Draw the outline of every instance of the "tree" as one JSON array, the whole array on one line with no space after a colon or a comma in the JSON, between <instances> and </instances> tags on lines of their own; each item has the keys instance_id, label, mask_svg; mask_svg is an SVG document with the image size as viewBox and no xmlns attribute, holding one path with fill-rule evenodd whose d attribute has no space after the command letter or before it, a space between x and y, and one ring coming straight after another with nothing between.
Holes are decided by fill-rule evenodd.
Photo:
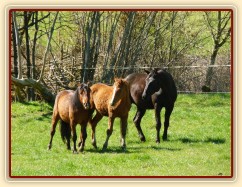
<instances>
[{"instance_id":1,"label":"tree","mask_svg":"<svg viewBox=\"0 0 242 187\"><path fill-rule=\"evenodd\" d=\"M26 98L27 87L33 87L35 91L39 93L48 100L45 93L40 93L44 90L51 93L53 96L62 89L73 89L78 81L87 81L108 83L112 83L114 76L124 77L133 72L142 72L144 68L161 67L168 67L170 72L175 76L179 90L183 90L200 91L203 84L213 84L219 81L217 77L218 71L211 68L198 70L189 68L190 65L198 66L207 61L207 56L210 56L211 65L216 64L216 58L222 56L227 58L230 54L229 42L230 34L230 16L231 12L227 11L195 11L135 11L62 11L58 12L38 11L12 11L12 42L13 58L11 58L12 76L19 79L13 79L12 81L19 92ZM227 52L223 54L218 53L220 49ZM39 84L46 88L47 89L39 89ZM213 48L212 52L208 51L212 44ZM214 38L210 43L207 38ZM179 68L173 68L173 66L179 66ZM229 81L227 77L225 79Z\"/></svg>"},{"instance_id":2,"label":"tree","mask_svg":"<svg viewBox=\"0 0 242 187\"><path fill-rule=\"evenodd\" d=\"M13 37L15 37L16 46L17 46L16 48L17 52L13 54L16 55L18 56L16 57L15 55L14 59L17 59L18 67L18 79L21 79L22 77L22 64L20 44L20 40L19 36L18 27L16 16L16 12L13 11L12 16L13 26L14 24L13 29L14 29L13 32L14 32Z\"/></svg>"},{"instance_id":3,"label":"tree","mask_svg":"<svg viewBox=\"0 0 242 187\"><path fill-rule=\"evenodd\" d=\"M41 73L38 81L35 80L31 78L31 67L30 69L31 64L30 59L31 55L30 53L29 28L33 25L38 23L35 22L41 21L36 19L32 24L29 24L30 19L33 14L34 13L29 13L26 11L23 12L23 17L24 21L23 28L18 28L16 13L14 10L12 14L13 26L14 24L13 29L14 34L11 36L15 37L15 42L17 47L16 48L17 52L18 53L14 52L14 59L16 59L16 55L18 55L18 77L16 78L12 76L11 79L12 83L16 86L16 92L20 101L24 98L21 97L20 90L24 89L23 88L23 87L27 87L27 96L29 101L31 96L30 90L29 88L31 87L39 91L42 96L47 102L52 103L53 103L55 97L47 87L43 84L41 84L42 78L43 80L44 69L46 61L48 50L49 52L50 43L54 29L55 24L58 14L58 12L57 12L53 23L50 32L49 38L46 49ZM23 79L22 73L23 69L22 65L21 56L21 50L19 34L19 30L23 30L21 34L23 36L25 33L26 49L26 54L22 54L25 57L27 65L27 72L26 70L27 78Z\"/></svg>"},{"instance_id":4,"label":"tree","mask_svg":"<svg viewBox=\"0 0 242 187\"><path fill-rule=\"evenodd\" d=\"M211 35L213 40L213 48L212 53L210 57L210 65L214 65L216 62L216 58L218 54L219 50L226 42L230 38L231 28L230 22L231 18L231 12L225 12L219 11L216 13L216 17L213 17L213 14L210 12L205 12L205 19ZM205 87L206 85L209 89L211 86L211 82L213 75L213 67L209 66L206 75Z\"/></svg>"},{"instance_id":5,"label":"tree","mask_svg":"<svg viewBox=\"0 0 242 187\"><path fill-rule=\"evenodd\" d=\"M101 13L97 11L93 12L90 12L87 20L85 34L85 43L83 51L83 62L81 75L82 79L83 82L93 80L96 65L98 60L100 43L100 19Z\"/></svg>"},{"instance_id":6,"label":"tree","mask_svg":"<svg viewBox=\"0 0 242 187\"><path fill-rule=\"evenodd\" d=\"M50 45L51 41L55 26L55 25L58 15L59 12L57 12L55 16L54 20L52 24L50 32L48 36L48 40L46 48L44 55L43 64L39 78L37 82L41 82L42 81L44 72L47 59L48 51L49 53Z\"/></svg>"}]
</instances>

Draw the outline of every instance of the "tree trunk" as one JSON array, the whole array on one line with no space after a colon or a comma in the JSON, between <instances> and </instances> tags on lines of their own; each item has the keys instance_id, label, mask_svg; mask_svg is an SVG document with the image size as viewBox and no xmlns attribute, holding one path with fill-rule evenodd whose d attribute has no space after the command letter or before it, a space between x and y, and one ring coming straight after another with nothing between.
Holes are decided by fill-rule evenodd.
<instances>
[{"instance_id":1,"label":"tree trunk","mask_svg":"<svg viewBox=\"0 0 242 187\"><path fill-rule=\"evenodd\" d=\"M177 13L178 12L172 12L171 28L171 29L170 33L171 32L170 40L169 53L168 59L168 63L170 63L172 58L173 52L173 39L174 35L173 37L174 32L173 34L174 30L173 32L174 28L174 21L176 17Z\"/></svg>"},{"instance_id":2,"label":"tree trunk","mask_svg":"<svg viewBox=\"0 0 242 187\"><path fill-rule=\"evenodd\" d=\"M206 83L205 81L206 86L210 88L211 87L211 83L213 75L213 67L208 67L208 69L206 75ZM220 48L215 47L211 56L210 61L210 65L214 65L216 61L217 53L218 55L218 49Z\"/></svg>"},{"instance_id":3,"label":"tree trunk","mask_svg":"<svg viewBox=\"0 0 242 187\"><path fill-rule=\"evenodd\" d=\"M26 86L28 87L32 87L38 91L45 101L49 103L49 104L53 104L55 100L55 95L53 95L51 91L39 82L38 82L35 80L31 78L27 79L18 79L12 76L11 79L12 83L18 88L21 88Z\"/></svg>"},{"instance_id":4,"label":"tree trunk","mask_svg":"<svg viewBox=\"0 0 242 187\"><path fill-rule=\"evenodd\" d=\"M31 78L31 73L30 75L31 69L30 54L29 38L28 25L28 20L29 22L28 16L28 12L26 11L24 11L24 27L25 33L26 49L26 53L27 69L27 78ZM27 99L29 102L32 98L31 97L32 93L31 95L32 90L29 86L27 89Z\"/></svg>"},{"instance_id":5,"label":"tree trunk","mask_svg":"<svg viewBox=\"0 0 242 187\"><path fill-rule=\"evenodd\" d=\"M115 14L114 21L113 21L109 35L108 45L106 53L104 62L103 67L104 72L103 70L102 81L103 79L106 83L108 80L108 72L106 71L108 63L108 62L110 59L110 53L111 53L114 41L114 34L118 24L120 16L121 16L121 12L119 12Z\"/></svg>"},{"instance_id":6,"label":"tree trunk","mask_svg":"<svg viewBox=\"0 0 242 187\"><path fill-rule=\"evenodd\" d=\"M20 42L19 38L18 27L16 18L16 14L13 10L12 16L13 15L14 30L16 39L16 43L18 54L18 79L22 79L22 66L21 55Z\"/></svg>"},{"instance_id":7,"label":"tree trunk","mask_svg":"<svg viewBox=\"0 0 242 187\"><path fill-rule=\"evenodd\" d=\"M208 12L205 12L206 19L208 26L210 30L211 35L213 39L214 47L210 60L210 65L214 65L216 61L216 59L219 49L223 46L230 36L230 26L226 26L229 24L230 18L231 17L230 13L225 14L223 17L221 11L218 11L217 14L217 25L215 26L213 26L212 22L213 22ZM206 75L205 85L204 86L209 88L211 91L211 83L213 75L213 67L208 67L208 69Z\"/></svg>"},{"instance_id":8,"label":"tree trunk","mask_svg":"<svg viewBox=\"0 0 242 187\"><path fill-rule=\"evenodd\" d=\"M31 77L36 80L35 66L35 62L36 48L37 41L38 27L39 29L38 24L38 11L36 11L34 15L32 16L34 16L35 24L35 29L33 41L32 54L32 66ZM35 91L33 88L32 93L32 97L31 95L33 102L35 99Z\"/></svg>"},{"instance_id":9,"label":"tree trunk","mask_svg":"<svg viewBox=\"0 0 242 187\"><path fill-rule=\"evenodd\" d=\"M114 75L118 73L116 67L117 69L117 66L121 65L124 59L124 53L127 46L128 37L131 32L132 24L134 20L136 12L129 12L127 20L125 26L121 41L121 42L119 46L115 52L115 53L110 63L110 68L107 74L107 78L109 81L109 83L111 83L113 79Z\"/></svg>"},{"instance_id":10,"label":"tree trunk","mask_svg":"<svg viewBox=\"0 0 242 187\"><path fill-rule=\"evenodd\" d=\"M13 47L14 63L13 71L14 71L13 73L16 78L17 78L18 74L18 67L17 69L18 65L18 53L16 39L15 30L13 20L12 23L12 33Z\"/></svg>"}]
</instances>

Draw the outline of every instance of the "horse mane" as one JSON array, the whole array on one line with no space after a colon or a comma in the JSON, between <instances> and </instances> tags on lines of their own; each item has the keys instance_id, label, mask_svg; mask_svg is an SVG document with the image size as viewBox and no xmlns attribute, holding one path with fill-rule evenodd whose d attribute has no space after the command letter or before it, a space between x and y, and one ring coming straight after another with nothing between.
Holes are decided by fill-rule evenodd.
<instances>
[{"instance_id":1,"label":"horse mane","mask_svg":"<svg viewBox=\"0 0 242 187\"><path fill-rule=\"evenodd\" d=\"M126 100L130 102L131 102L130 93L129 83L124 79L121 79L122 83L123 84L124 84L126 91Z\"/></svg>"},{"instance_id":2,"label":"horse mane","mask_svg":"<svg viewBox=\"0 0 242 187\"><path fill-rule=\"evenodd\" d=\"M79 92L82 87L82 85L80 86L78 86L76 90L75 89L74 94L72 98L72 104L77 107L83 107L81 101L80 103Z\"/></svg>"}]
</instances>

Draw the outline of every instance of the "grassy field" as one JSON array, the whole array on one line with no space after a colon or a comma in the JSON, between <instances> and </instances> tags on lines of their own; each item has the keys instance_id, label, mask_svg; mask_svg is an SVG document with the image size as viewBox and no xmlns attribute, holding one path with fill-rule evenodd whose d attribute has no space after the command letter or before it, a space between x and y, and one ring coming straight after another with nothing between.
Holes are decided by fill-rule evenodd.
<instances>
[{"instance_id":1,"label":"grassy field","mask_svg":"<svg viewBox=\"0 0 242 187\"><path fill-rule=\"evenodd\" d=\"M89 126L87 140L84 152L79 154L72 154L72 152L67 150L60 137L60 133L57 131L54 138L52 150L48 152L47 147L50 138L49 131L50 133L52 108L46 104L37 102L23 103L12 103L11 122L11 166L10 170L12 176L231 176L231 107L230 94L195 94L185 95L179 94L170 122L170 127L168 131L168 142L161 141L160 145L155 143L156 136L154 110L147 111L142 121L142 127L147 139L146 143L141 143L138 137L136 129L132 121L136 110L135 106L132 106L129 116L129 124L127 138L127 150L125 153L121 151L119 140L120 135L119 120L115 120L114 131L110 139L108 150L103 153L101 149L106 137L107 119L106 117L97 125L97 140L98 150L94 149L91 144L91 132ZM162 121L164 121L164 109L162 112ZM80 129L79 125L77 131L79 136Z\"/></svg>"}]
</instances>

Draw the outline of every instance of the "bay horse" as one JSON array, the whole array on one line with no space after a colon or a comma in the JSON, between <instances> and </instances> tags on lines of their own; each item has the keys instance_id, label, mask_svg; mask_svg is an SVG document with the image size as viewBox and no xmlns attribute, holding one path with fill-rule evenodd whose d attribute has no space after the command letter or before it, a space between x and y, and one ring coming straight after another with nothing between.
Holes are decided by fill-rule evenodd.
<instances>
[{"instance_id":1,"label":"bay horse","mask_svg":"<svg viewBox=\"0 0 242 187\"><path fill-rule=\"evenodd\" d=\"M170 73L165 70L159 70L155 69L150 72L145 70L146 73L134 73L129 75L124 79L130 84L130 92L131 100L137 107L137 111L133 120L137 129L139 136L141 141L146 141L146 140L140 125L142 117L143 117L147 109L155 109L156 129L157 133L156 140L157 143L160 143L160 134L161 124L160 113L162 108L165 107L165 115L163 139L164 141L167 140L167 133L169 125L169 121L171 113L172 113L177 96L177 89L174 82L173 78Z\"/></svg>"},{"instance_id":2,"label":"bay horse","mask_svg":"<svg viewBox=\"0 0 242 187\"><path fill-rule=\"evenodd\" d=\"M67 145L67 149L69 150L71 149L70 144L70 139L72 135L73 144L73 153L77 153L76 144L77 137L76 130L76 125L79 124L81 125L81 140L80 150L78 150L82 152L84 150L85 142L87 135L86 129L88 122L91 117L92 113L87 109L91 108L90 101L90 91L91 93L90 87L86 84L82 83L75 91L71 90L64 90L58 93L56 97L54 106L53 110L52 121L52 127L50 133L50 141L48 147L49 151L52 146L53 135L54 136L57 123L60 119L60 130L62 139Z\"/></svg>"},{"instance_id":3,"label":"bay horse","mask_svg":"<svg viewBox=\"0 0 242 187\"><path fill-rule=\"evenodd\" d=\"M92 96L92 100L95 107L96 113L92 120L90 121L92 129L92 143L94 147L97 147L96 144L95 129L97 124L103 117L104 116L108 116L108 128L106 132L106 140L103 146L103 150L106 150L108 146L108 141L113 131L113 124L116 117L120 118L121 143L121 147L122 147L124 151L126 148L126 143L125 141L127 125L128 115L131 105L129 90L129 86L127 82L125 80L121 79L115 78L113 86L109 86L105 84L99 83L95 84L91 86Z\"/></svg>"}]
</instances>

